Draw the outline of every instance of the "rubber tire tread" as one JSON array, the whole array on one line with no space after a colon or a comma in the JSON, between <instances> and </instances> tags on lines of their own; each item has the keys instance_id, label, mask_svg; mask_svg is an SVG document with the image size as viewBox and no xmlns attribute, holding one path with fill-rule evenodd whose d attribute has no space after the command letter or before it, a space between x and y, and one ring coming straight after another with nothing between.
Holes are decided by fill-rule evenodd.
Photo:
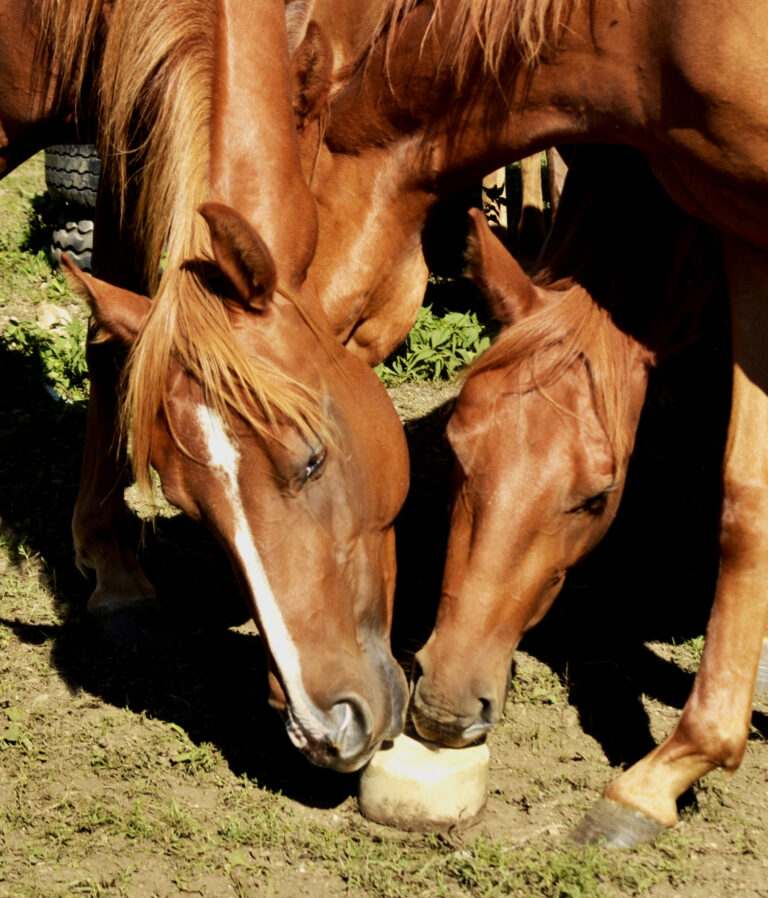
<instances>
[{"instance_id":1,"label":"rubber tire tread","mask_svg":"<svg viewBox=\"0 0 768 898\"><path fill-rule=\"evenodd\" d=\"M101 165L101 161L94 147L88 143L84 145L58 145L50 147L45 151L45 179L49 194L55 201L72 204L87 208L94 208L96 203Z\"/></svg>"},{"instance_id":2,"label":"rubber tire tread","mask_svg":"<svg viewBox=\"0 0 768 898\"><path fill-rule=\"evenodd\" d=\"M57 225L52 232L51 258L56 265L61 265L61 253L66 252L71 260L83 271L92 271L93 221L87 216L92 215L91 210L83 209L74 209L70 207L60 211Z\"/></svg>"}]
</instances>

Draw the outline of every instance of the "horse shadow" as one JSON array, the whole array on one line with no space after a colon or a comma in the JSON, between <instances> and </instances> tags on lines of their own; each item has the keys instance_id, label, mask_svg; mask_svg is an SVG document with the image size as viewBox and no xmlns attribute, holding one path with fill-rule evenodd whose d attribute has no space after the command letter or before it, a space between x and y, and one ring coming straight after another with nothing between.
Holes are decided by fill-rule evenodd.
<instances>
[{"instance_id":1,"label":"horse shadow","mask_svg":"<svg viewBox=\"0 0 768 898\"><path fill-rule=\"evenodd\" d=\"M53 595L60 624L34 625L0 611L0 621L24 642L35 643L51 640L53 665L70 690L82 689L108 703L181 726L195 745L216 744L232 771L313 807L335 807L356 791L356 778L312 767L290 743L279 716L267 705L267 665L259 637L229 629L249 616L227 559L206 531L185 517L158 520L154 526L144 526L140 561L158 589L164 612L132 642L106 641L85 614L85 604L93 585L75 570L69 522L77 491L86 408L54 400L45 389L40 358L15 351L0 343L0 378L12 387L0 394L0 535L11 557L40 559L41 577ZM137 542L143 527L136 521Z\"/></svg>"}]
</instances>

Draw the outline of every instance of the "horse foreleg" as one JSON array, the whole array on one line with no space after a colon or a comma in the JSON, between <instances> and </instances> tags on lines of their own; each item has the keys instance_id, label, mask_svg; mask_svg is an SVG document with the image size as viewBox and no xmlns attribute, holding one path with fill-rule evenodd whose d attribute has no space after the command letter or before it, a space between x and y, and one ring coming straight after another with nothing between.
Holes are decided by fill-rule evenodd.
<instances>
[{"instance_id":1,"label":"horse foreleg","mask_svg":"<svg viewBox=\"0 0 768 898\"><path fill-rule=\"evenodd\" d=\"M723 468L723 500L720 523L720 570L702 658L692 691L676 727L663 743L610 784L601 803L590 812L574 833L576 840L593 842L602 838L625 846L652 838L657 830L677 823L676 799L699 778L716 767L732 772L739 766L746 748L757 669L768 622L768 364L764 356L764 339L768 331L768 256L731 240L725 250L732 312L734 371L731 414Z\"/></svg>"},{"instance_id":2,"label":"horse foreleg","mask_svg":"<svg viewBox=\"0 0 768 898\"><path fill-rule=\"evenodd\" d=\"M110 614L156 601L154 589L142 571L130 546L128 512L123 498L127 479L127 459L124 445L119 441L117 428L120 349L113 343L89 344L87 351L90 380L90 391L81 476L72 525L78 567L94 568L97 585L88 602L88 612L98 614Z\"/></svg>"}]
</instances>

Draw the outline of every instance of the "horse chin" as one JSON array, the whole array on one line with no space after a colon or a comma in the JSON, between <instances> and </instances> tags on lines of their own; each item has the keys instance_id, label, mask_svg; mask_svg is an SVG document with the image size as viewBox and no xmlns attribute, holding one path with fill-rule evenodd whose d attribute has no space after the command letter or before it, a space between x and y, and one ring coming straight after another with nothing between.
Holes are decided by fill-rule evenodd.
<instances>
[{"instance_id":1,"label":"horse chin","mask_svg":"<svg viewBox=\"0 0 768 898\"><path fill-rule=\"evenodd\" d=\"M477 723L464 727L459 721L453 722L435 720L421 713L412 711L412 722L417 734L422 739L452 748L463 748L483 741L492 728L491 724Z\"/></svg>"},{"instance_id":2,"label":"horse chin","mask_svg":"<svg viewBox=\"0 0 768 898\"><path fill-rule=\"evenodd\" d=\"M492 715L487 715L482 708L479 714L468 714L463 716L444 705L438 705L428 700L428 689L423 688L425 684L422 676L417 682L413 691L410 710L412 722L417 734L423 739L453 748L462 748L481 741L493 728L496 721Z\"/></svg>"}]
</instances>

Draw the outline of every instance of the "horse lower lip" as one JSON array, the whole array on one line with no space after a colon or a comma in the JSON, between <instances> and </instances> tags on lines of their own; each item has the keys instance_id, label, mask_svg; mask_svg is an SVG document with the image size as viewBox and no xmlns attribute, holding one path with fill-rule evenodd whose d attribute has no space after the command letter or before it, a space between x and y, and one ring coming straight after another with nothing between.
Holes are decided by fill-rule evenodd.
<instances>
[{"instance_id":1,"label":"horse lower lip","mask_svg":"<svg viewBox=\"0 0 768 898\"><path fill-rule=\"evenodd\" d=\"M475 742L482 738L493 728L491 724L485 723L480 724L474 724L466 728L462 734L467 744Z\"/></svg>"}]
</instances>

